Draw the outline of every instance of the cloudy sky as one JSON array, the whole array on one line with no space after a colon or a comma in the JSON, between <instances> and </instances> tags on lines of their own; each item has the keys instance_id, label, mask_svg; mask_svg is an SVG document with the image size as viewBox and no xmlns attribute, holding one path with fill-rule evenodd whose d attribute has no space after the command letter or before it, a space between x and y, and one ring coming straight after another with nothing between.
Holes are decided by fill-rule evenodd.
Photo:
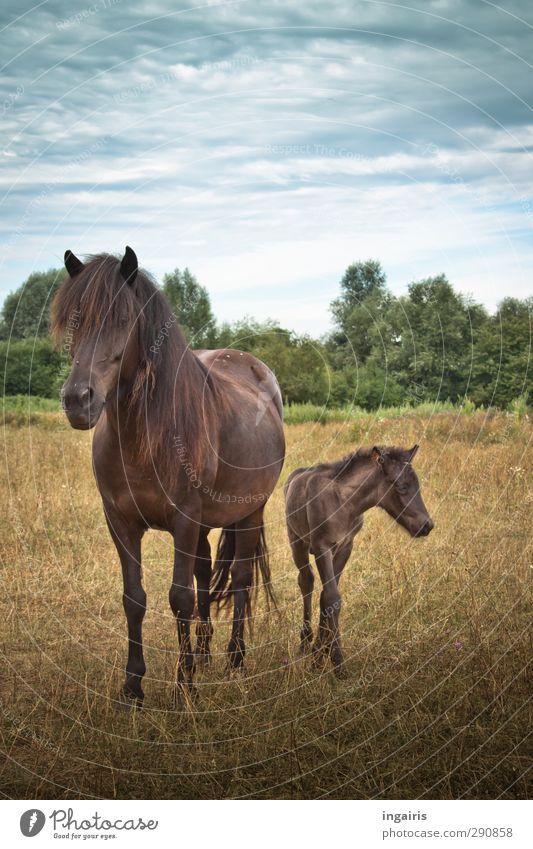
<instances>
[{"instance_id":1,"label":"cloudy sky","mask_svg":"<svg viewBox=\"0 0 533 849\"><path fill-rule=\"evenodd\" d=\"M533 113L533 8L527 0L506 0L504 8L484 0L411 0L407 2L276 0L188 3L48 0L32 5L23 0L3 0L1 13L0 300L33 270L59 265L67 247L81 254L134 247L142 264L159 278L174 267L188 265L209 289L217 317L230 320L249 314L317 335L329 328L329 305L348 262L371 257L381 260L394 292L403 293L411 280L445 271L456 287L492 307L507 293L525 297L533 293Z\"/></svg>"}]
</instances>

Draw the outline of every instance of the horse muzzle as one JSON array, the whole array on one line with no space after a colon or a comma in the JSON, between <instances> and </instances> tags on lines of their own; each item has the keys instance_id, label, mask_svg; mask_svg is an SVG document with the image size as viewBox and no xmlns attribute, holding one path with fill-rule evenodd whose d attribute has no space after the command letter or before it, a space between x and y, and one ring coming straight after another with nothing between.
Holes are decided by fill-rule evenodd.
<instances>
[{"instance_id":1,"label":"horse muzzle","mask_svg":"<svg viewBox=\"0 0 533 849\"><path fill-rule=\"evenodd\" d=\"M98 421L102 412L105 403L105 399L95 392L89 384L75 384L70 388L63 388L61 395L61 401L63 409L71 426L75 429L84 430L88 430L94 427Z\"/></svg>"}]
</instances>

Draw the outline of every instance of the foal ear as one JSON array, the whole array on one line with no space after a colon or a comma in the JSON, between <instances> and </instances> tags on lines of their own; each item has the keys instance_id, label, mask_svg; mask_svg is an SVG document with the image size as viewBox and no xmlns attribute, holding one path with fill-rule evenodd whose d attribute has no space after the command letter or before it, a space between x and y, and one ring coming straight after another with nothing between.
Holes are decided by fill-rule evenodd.
<instances>
[{"instance_id":1,"label":"foal ear","mask_svg":"<svg viewBox=\"0 0 533 849\"><path fill-rule=\"evenodd\" d=\"M382 450L375 445L372 450L371 455L373 461L381 465L383 464L384 460L384 456Z\"/></svg>"},{"instance_id":2,"label":"foal ear","mask_svg":"<svg viewBox=\"0 0 533 849\"><path fill-rule=\"evenodd\" d=\"M412 462L419 448L419 444L415 444L412 448L407 451L408 459L409 457L409 462Z\"/></svg>"},{"instance_id":3,"label":"foal ear","mask_svg":"<svg viewBox=\"0 0 533 849\"><path fill-rule=\"evenodd\" d=\"M133 284L137 275L138 269L138 261L135 252L127 245L124 256L121 262L120 270L123 278L129 285Z\"/></svg>"},{"instance_id":4,"label":"foal ear","mask_svg":"<svg viewBox=\"0 0 533 849\"><path fill-rule=\"evenodd\" d=\"M64 262L65 266L70 278L73 278L83 270L84 266L83 262L76 257L70 250L67 250L64 255Z\"/></svg>"}]
</instances>

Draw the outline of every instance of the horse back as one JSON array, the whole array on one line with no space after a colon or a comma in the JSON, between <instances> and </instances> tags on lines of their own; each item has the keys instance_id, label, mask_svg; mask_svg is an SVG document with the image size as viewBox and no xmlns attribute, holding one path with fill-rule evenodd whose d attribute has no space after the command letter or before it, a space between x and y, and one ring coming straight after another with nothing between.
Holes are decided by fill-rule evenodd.
<instances>
[{"instance_id":1,"label":"horse back","mask_svg":"<svg viewBox=\"0 0 533 849\"><path fill-rule=\"evenodd\" d=\"M267 365L251 354L231 348L210 350L206 349L195 350L194 353L212 375L237 387L241 386L253 390L257 398L257 406L259 414L272 404L281 420L283 420L283 405L281 391L277 380L274 374Z\"/></svg>"}]
</instances>

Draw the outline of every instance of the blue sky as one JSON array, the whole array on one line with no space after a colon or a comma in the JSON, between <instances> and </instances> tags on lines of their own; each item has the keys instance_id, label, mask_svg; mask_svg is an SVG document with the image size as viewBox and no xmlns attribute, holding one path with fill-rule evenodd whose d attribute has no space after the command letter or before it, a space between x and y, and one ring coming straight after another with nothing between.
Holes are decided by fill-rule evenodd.
<instances>
[{"instance_id":1,"label":"blue sky","mask_svg":"<svg viewBox=\"0 0 533 849\"><path fill-rule=\"evenodd\" d=\"M183 4L113 0L27 3L4 0L1 13L0 300L32 271L59 265L66 247L81 255L133 246L142 264L160 280L164 272L187 264L209 290L217 318L230 321L248 314L318 336L330 327L329 304L350 261L372 257L381 260L394 293L403 293L411 280L445 271L455 287L492 307L506 295L532 295L533 237L533 7L526 0L506 2L504 8L482 0L412 0L407 4L358 0L328 4L314 0Z\"/></svg>"}]
</instances>

